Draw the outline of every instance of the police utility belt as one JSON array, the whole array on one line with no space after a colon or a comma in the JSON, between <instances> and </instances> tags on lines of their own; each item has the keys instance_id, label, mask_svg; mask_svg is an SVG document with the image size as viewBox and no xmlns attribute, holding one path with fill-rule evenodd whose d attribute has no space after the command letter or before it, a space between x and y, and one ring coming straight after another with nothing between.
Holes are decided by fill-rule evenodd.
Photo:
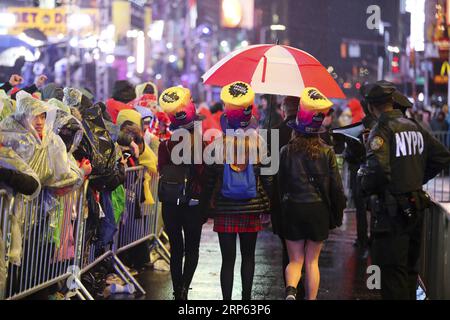
<instances>
[{"instance_id":1,"label":"police utility belt","mask_svg":"<svg viewBox=\"0 0 450 320\"><path fill-rule=\"evenodd\" d=\"M385 190L384 194L378 195L372 195L370 199L372 211L375 214L387 214L392 217L400 215L408 219L414 218L418 212L420 212L430 207L431 203L431 198L426 192L422 190L401 194L393 194L389 191Z\"/></svg>"}]
</instances>

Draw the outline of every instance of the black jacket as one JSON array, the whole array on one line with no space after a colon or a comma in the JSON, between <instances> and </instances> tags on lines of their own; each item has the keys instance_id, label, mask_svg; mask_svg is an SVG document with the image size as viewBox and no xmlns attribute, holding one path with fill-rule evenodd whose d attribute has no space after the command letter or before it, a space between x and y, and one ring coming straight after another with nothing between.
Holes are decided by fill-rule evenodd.
<instances>
[{"instance_id":1,"label":"black jacket","mask_svg":"<svg viewBox=\"0 0 450 320\"><path fill-rule=\"evenodd\" d=\"M338 168L336 157L332 148L324 145L321 150L321 154L317 160L310 160L305 154L298 152L294 153L289 149L289 145L282 148L280 156L279 185L282 201L287 200L298 203L314 203L323 201L313 184L309 180L309 172L316 177L322 185L330 204L336 207L337 211L345 209L345 197L341 177ZM305 162L309 164L305 170Z\"/></svg>"},{"instance_id":2,"label":"black jacket","mask_svg":"<svg viewBox=\"0 0 450 320\"><path fill-rule=\"evenodd\" d=\"M258 214L269 213L270 207L270 199L272 184L272 176L265 176L260 174L260 165L254 165L254 170L257 183L257 195L255 198L248 200L235 200L223 197L220 192L221 190L223 178L224 165L211 165L206 167L207 183L205 194L205 201L213 200L215 208L209 210L209 216L213 216L215 214Z\"/></svg>"},{"instance_id":3,"label":"black jacket","mask_svg":"<svg viewBox=\"0 0 450 320\"><path fill-rule=\"evenodd\" d=\"M399 110L393 110L382 114L370 134L367 146L367 159L362 178L362 187L366 194L380 194L387 188L394 196L422 190L422 185L426 183L450 164L450 153L445 146L440 143L425 130L412 120L405 118Z\"/></svg>"},{"instance_id":4,"label":"black jacket","mask_svg":"<svg viewBox=\"0 0 450 320\"><path fill-rule=\"evenodd\" d=\"M15 191L22 194L27 195L32 195L36 190L39 186L39 183L33 177L21 172L16 171L4 168L0 168L0 190L3 183L10 187Z\"/></svg>"},{"instance_id":5,"label":"black jacket","mask_svg":"<svg viewBox=\"0 0 450 320\"><path fill-rule=\"evenodd\" d=\"M279 177L277 173L273 178L273 191L271 199L271 219L273 232L278 235L280 231L281 217L281 210L282 210L280 198L279 185ZM290 121L296 119L296 114L288 117L280 124L274 128L279 130L279 148L281 151L281 148L288 144L291 139L292 135L292 129L286 124ZM271 150L271 135L269 134L268 136L269 150Z\"/></svg>"}]
</instances>

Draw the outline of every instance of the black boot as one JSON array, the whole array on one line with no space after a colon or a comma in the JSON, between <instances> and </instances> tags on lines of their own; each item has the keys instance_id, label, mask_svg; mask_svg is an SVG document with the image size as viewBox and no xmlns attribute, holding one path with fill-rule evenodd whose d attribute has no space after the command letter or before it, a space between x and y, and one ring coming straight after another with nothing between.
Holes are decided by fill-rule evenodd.
<instances>
[{"instance_id":1,"label":"black boot","mask_svg":"<svg viewBox=\"0 0 450 320\"><path fill-rule=\"evenodd\" d=\"M183 289L182 287L179 287L175 288L175 289L173 293L173 299L176 300L186 300L184 299L183 298Z\"/></svg>"},{"instance_id":2,"label":"black boot","mask_svg":"<svg viewBox=\"0 0 450 320\"><path fill-rule=\"evenodd\" d=\"M189 288L185 286L184 285L181 289L181 300L187 301L188 299L188 294Z\"/></svg>"},{"instance_id":3,"label":"black boot","mask_svg":"<svg viewBox=\"0 0 450 320\"><path fill-rule=\"evenodd\" d=\"M242 300L245 301L250 301L251 299L251 292L246 292L242 291Z\"/></svg>"}]
</instances>

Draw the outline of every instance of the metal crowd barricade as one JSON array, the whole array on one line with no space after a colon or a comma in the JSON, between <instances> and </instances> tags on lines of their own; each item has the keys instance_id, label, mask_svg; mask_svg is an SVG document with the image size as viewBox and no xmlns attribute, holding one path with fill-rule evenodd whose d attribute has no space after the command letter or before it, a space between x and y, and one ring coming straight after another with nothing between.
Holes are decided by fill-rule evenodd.
<instances>
[{"instance_id":1,"label":"metal crowd barricade","mask_svg":"<svg viewBox=\"0 0 450 320\"><path fill-rule=\"evenodd\" d=\"M24 195L17 195L9 210L2 210L2 231L6 230L8 240L6 254L8 275L5 287L5 299L20 299L65 280L68 287L81 299L92 298L79 279L79 268L80 248L79 244L83 242L82 226L85 218L85 198L87 183L86 181L81 188L72 191L62 196L54 196L49 190L45 189L35 198L31 200Z\"/></svg>"},{"instance_id":2,"label":"metal crowd barricade","mask_svg":"<svg viewBox=\"0 0 450 320\"><path fill-rule=\"evenodd\" d=\"M422 248L420 264L420 277L422 281L422 286L428 299L437 300L446 300L450 299L450 205L433 202L431 208L426 211L424 219L424 230L422 238Z\"/></svg>"},{"instance_id":3,"label":"metal crowd barricade","mask_svg":"<svg viewBox=\"0 0 450 320\"><path fill-rule=\"evenodd\" d=\"M111 259L113 268L119 277L127 283L131 283L144 295L146 292L130 272L117 255L145 241L152 240L152 247L157 247L163 250L167 257L163 257L170 260L170 253L164 246L159 237L163 230L157 230L159 220L158 213L159 205L157 196L158 178L158 173L150 173L150 190L154 200L154 204L145 204L143 196L144 182L146 170L143 166L138 166L126 169L125 185L125 209L121 217L114 239L112 246L107 251L96 257L96 243L84 244L82 250L84 256L81 260L81 274L85 273L104 260Z\"/></svg>"},{"instance_id":4,"label":"metal crowd barricade","mask_svg":"<svg viewBox=\"0 0 450 320\"><path fill-rule=\"evenodd\" d=\"M126 208L120 224L119 231L116 238L115 251L118 254L147 240L153 240L152 245L160 248L164 250L165 258L170 257L169 253L159 238L163 230L158 230L159 214L158 210L160 209L157 196L158 180L158 173L149 173L150 177L150 191L153 197L154 203L145 205L143 197L143 187L145 171L143 167L127 168L125 185L126 193ZM137 204L144 203L140 207L140 212L136 212Z\"/></svg>"},{"instance_id":5,"label":"metal crowd barricade","mask_svg":"<svg viewBox=\"0 0 450 320\"><path fill-rule=\"evenodd\" d=\"M445 169L438 175L433 179L428 182L424 187L424 188L432 197L435 201L442 202L450 202L450 167ZM446 131L442 132L433 132L432 135L440 142L449 148L450 146L450 136L449 132Z\"/></svg>"},{"instance_id":6,"label":"metal crowd barricade","mask_svg":"<svg viewBox=\"0 0 450 320\"><path fill-rule=\"evenodd\" d=\"M0 300L5 299L6 293L7 270L8 268L8 257L10 238L10 227L9 216L14 202L14 198L9 194L7 190L1 189L0 192Z\"/></svg>"}]
</instances>

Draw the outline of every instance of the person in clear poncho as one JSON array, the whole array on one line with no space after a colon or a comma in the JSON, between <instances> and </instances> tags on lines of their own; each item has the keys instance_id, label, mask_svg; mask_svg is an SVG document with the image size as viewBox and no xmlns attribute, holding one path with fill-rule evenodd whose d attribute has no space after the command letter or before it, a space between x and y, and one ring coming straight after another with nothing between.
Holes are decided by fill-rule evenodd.
<instances>
[{"instance_id":1,"label":"person in clear poncho","mask_svg":"<svg viewBox=\"0 0 450 320\"><path fill-rule=\"evenodd\" d=\"M41 189L39 179L33 170L10 148L5 147L0 144L0 189L5 189L10 196L20 193L27 196L31 199L35 198L39 193ZM1 298L3 288L5 288L7 275L6 252L7 247L4 242L1 227L0 229L0 296ZM6 214L4 211L0 214ZM17 240L14 237L13 240Z\"/></svg>"},{"instance_id":2,"label":"person in clear poncho","mask_svg":"<svg viewBox=\"0 0 450 320\"><path fill-rule=\"evenodd\" d=\"M61 188L76 188L81 186L83 174L78 168L71 165L63 140L53 132L54 122L56 115L56 109L24 92L17 93L17 104L15 112L4 120L0 122L0 132L1 130L0 142L5 146L12 148L37 174L43 187L52 188L56 192L61 192Z\"/></svg>"},{"instance_id":3,"label":"person in clear poncho","mask_svg":"<svg viewBox=\"0 0 450 320\"><path fill-rule=\"evenodd\" d=\"M68 156L69 161L72 166L78 167L82 170L85 180L92 170L89 160L85 159L76 160L73 153L78 147L82 138L83 131L81 122L72 115L70 107L55 99L50 99L49 104L57 107L53 130L64 142ZM74 258L75 253L74 224L75 219L82 213L78 211L77 203L66 199L64 196L59 199L59 205L55 214L53 236L53 241L55 244L55 252L54 256L57 261L61 261ZM79 195L81 189L76 191L75 200Z\"/></svg>"},{"instance_id":4,"label":"person in clear poncho","mask_svg":"<svg viewBox=\"0 0 450 320\"><path fill-rule=\"evenodd\" d=\"M18 92L15 112L0 122L0 144L13 150L38 176L41 186L46 189L44 199L45 211L51 217L57 203L56 198L81 186L83 182L83 173L74 162L70 160L63 140L53 132L54 121L56 117L56 109L24 92ZM17 265L21 264L22 236L22 228L25 217L25 205L17 206L12 218L12 242L10 254L11 262ZM31 211L36 215L37 208ZM23 197L23 203L28 200Z\"/></svg>"}]
</instances>

